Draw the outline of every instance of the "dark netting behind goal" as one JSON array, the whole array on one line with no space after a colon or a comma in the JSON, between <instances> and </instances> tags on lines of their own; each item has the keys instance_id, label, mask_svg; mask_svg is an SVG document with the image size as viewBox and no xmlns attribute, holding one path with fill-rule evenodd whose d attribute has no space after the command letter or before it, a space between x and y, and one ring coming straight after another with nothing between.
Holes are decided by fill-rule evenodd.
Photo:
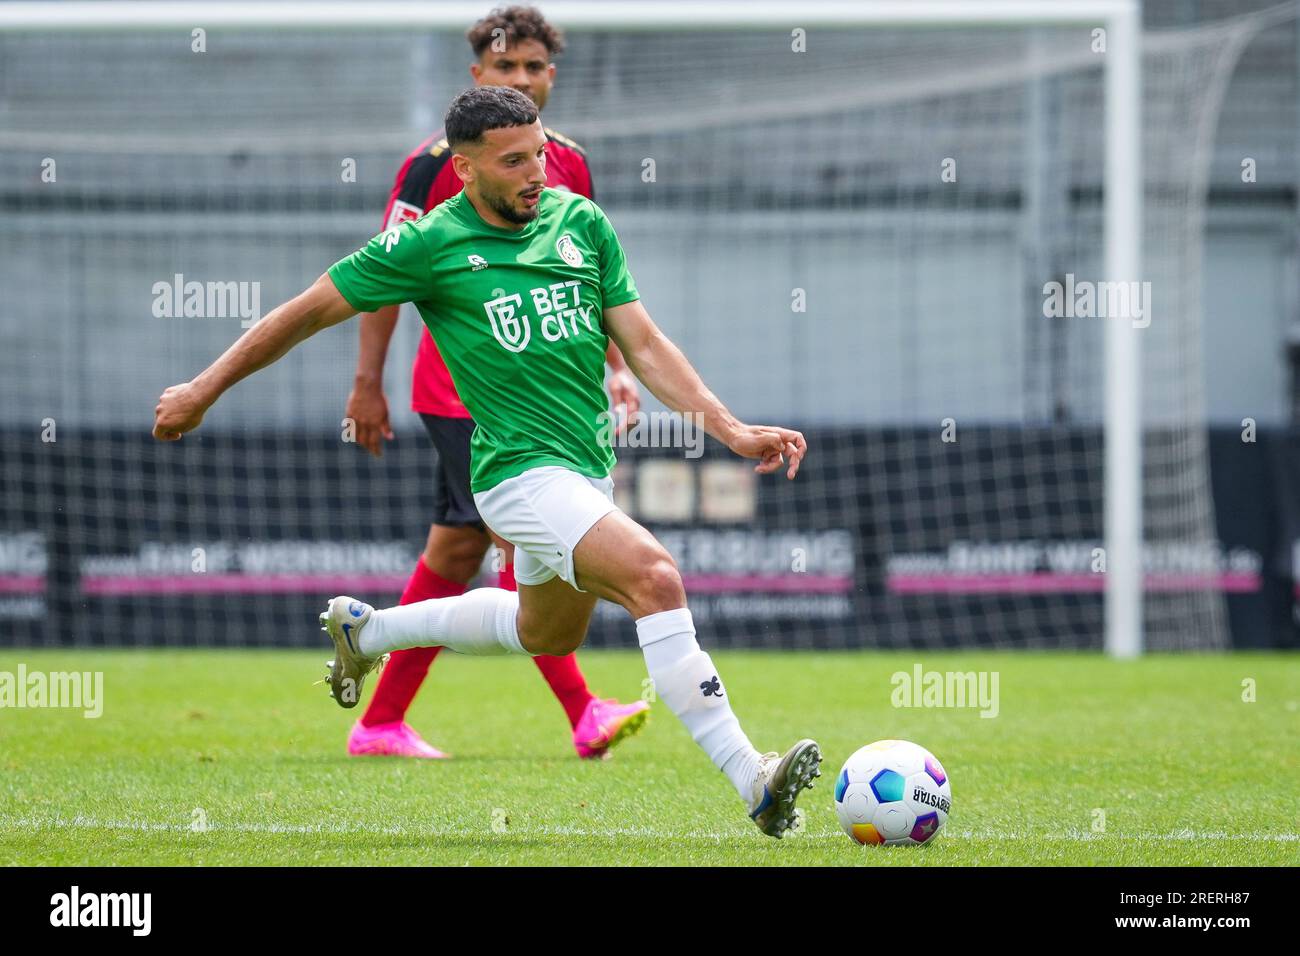
<instances>
[{"instance_id":1,"label":"dark netting behind goal","mask_svg":"<svg viewBox=\"0 0 1300 956\"><path fill-rule=\"evenodd\" d=\"M1104 319L1044 316L1046 284L1098 280L1102 264L1103 73L1089 29L856 29L811 31L801 52L785 30L700 33L572 33L545 121L588 148L598 199L619 231L648 309L740 417L805 428L813 450L797 482L762 478L712 444L698 460L675 448L627 448L616 476L620 504L658 533L680 561L700 629L715 646L1100 647ZM430 513L431 447L407 406L419 319L406 309L389 355L387 391L399 438L378 463L347 442L341 422L356 355L356 323L329 330L225 396L199 432L167 446L149 439L154 404L163 387L196 374L247 327L375 233L397 165L433 128L464 81L468 50L455 31L212 31L196 53L190 31L0 33L0 455L0 611L19 644L315 645L314 614L336 592L392 603L421 549ZM1147 193L1142 255L1153 290L1143 365L1148 646L1211 649L1226 640L1222 590L1242 569L1217 545L1208 483L1199 349L1201 224L1206 171L1219 103L1241 45L1260 25L1244 23L1149 38L1143 65ZM617 608L601 607L592 643L630 643L633 631ZM186 309L191 283L204 289L201 305Z\"/></svg>"}]
</instances>

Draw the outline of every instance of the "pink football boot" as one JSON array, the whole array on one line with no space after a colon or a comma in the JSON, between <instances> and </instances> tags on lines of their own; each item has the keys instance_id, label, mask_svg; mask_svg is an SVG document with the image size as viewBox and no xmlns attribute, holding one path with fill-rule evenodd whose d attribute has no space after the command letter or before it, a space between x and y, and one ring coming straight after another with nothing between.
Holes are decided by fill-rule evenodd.
<instances>
[{"instance_id":1,"label":"pink football boot","mask_svg":"<svg viewBox=\"0 0 1300 956\"><path fill-rule=\"evenodd\" d=\"M439 750L423 740L413 728L402 721L365 727L359 720L353 727L348 739L347 751L350 756L397 756L430 759L447 759L450 755Z\"/></svg>"},{"instance_id":2,"label":"pink football boot","mask_svg":"<svg viewBox=\"0 0 1300 956\"><path fill-rule=\"evenodd\" d=\"M650 704L640 700L627 704L620 704L617 700L593 698L588 704L573 733L574 746L580 757L590 759L606 759L609 755L609 750L616 744L640 731L649 716Z\"/></svg>"}]
</instances>

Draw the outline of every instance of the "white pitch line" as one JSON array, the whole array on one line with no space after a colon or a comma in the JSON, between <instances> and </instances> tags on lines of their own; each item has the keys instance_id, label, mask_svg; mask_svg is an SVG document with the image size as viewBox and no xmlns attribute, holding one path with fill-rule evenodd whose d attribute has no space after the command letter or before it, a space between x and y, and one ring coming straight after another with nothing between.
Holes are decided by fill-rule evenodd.
<instances>
[{"instance_id":1,"label":"white pitch line","mask_svg":"<svg viewBox=\"0 0 1300 956\"><path fill-rule=\"evenodd\" d=\"M0 818L0 831L16 832L38 830L98 829L140 832L164 832L200 835L205 832L273 834L362 834L396 836L462 837L504 836L633 837L667 840L684 839L733 840L747 831L724 832L692 830L677 832L634 827L621 827L597 830L566 826L520 826L498 832L490 828L442 827L417 828L391 825L319 823L298 824L208 823L205 830L194 830L190 824L115 820L103 821L85 817L71 818ZM1040 833L1017 831L945 829L942 833L944 841L1025 841L1042 840L1076 842L1210 842L1233 841L1289 843L1300 841L1300 833L1255 833L1233 834L1221 831L1180 830L1161 834L1111 834L1074 831ZM790 834L793 839L846 839L838 830L815 833Z\"/></svg>"}]
</instances>

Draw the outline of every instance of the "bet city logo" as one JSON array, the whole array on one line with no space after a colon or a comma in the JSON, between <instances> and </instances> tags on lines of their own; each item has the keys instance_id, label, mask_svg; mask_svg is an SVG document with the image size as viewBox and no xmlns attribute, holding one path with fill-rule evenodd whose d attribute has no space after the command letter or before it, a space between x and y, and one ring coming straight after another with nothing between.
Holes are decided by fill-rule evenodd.
<instances>
[{"instance_id":1,"label":"bet city logo","mask_svg":"<svg viewBox=\"0 0 1300 956\"><path fill-rule=\"evenodd\" d=\"M553 342L581 334L580 320L588 331L595 332L597 327L592 322L595 305L581 302L580 280L569 280L531 289L527 292L533 304L533 316L523 311L523 297L518 293L506 294L504 289L493 289L494 298L483 303L495 338L507 350L518 353L527 349L532 337L532 320L535 316L539 321L539 330L544 341Z\"/></svg>"}]
</instances>

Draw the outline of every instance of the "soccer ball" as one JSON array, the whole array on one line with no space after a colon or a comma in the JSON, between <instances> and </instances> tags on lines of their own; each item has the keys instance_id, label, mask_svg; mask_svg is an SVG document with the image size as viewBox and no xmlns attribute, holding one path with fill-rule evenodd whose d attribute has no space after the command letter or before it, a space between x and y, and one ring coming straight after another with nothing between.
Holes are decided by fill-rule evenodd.
<instances>
[{"instance_id":1,"label":"soccer ball","mask_svg":"<svg viewBox=\"0 0 1300 956\"><path fill-rule=\"evenodd\" d=\"M841 826L857 843L867 845L921 845L932 839L946 823L951 801L951 791L947 774L935 757L919 745L904 740L881 740L860 748L847 759L835 782L835 806Z\"/></svg>"}]
</instances>

